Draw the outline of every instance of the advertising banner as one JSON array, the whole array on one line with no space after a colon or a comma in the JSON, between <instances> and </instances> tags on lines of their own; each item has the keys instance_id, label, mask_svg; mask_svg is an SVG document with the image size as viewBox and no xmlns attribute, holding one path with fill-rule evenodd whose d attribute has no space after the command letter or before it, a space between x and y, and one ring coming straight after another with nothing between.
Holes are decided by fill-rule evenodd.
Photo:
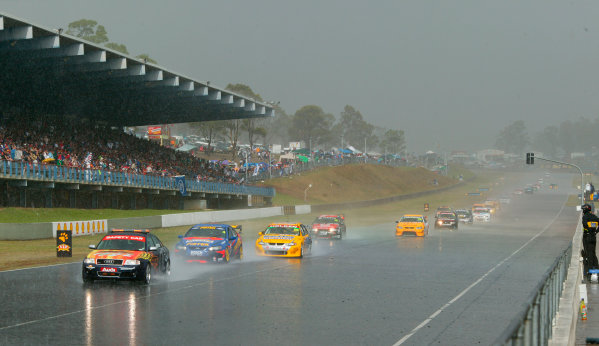
<instances>
[{"instance_id":1,"label":"advertising banner","mask_svg":"<svg viewBox=\"0 0 599 346\"><path fill-rule=\"evenodd\" d=\"M184 174L183 176L175 176L175 181L176 185L180 192L182 196L187 196L185 178Z\"/></svg>"},{"instance_id":2,"label":"advertising banner","mask_svg":"<svg viewBox=\"0 0 599 346\"><path fill-rule=\"evenodd\" d=\"M57 257L72 257L72 230L62 230L57 233L56 241L57 247Z\"/></svg>"}]
</instances>

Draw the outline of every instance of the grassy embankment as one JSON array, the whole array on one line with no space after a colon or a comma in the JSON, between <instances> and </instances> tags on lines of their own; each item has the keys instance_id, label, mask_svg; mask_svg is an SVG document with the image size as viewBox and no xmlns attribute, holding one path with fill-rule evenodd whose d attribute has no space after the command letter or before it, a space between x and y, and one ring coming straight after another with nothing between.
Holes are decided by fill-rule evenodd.
<instances>
[{"instance_id":1,"label":"grassy embankment","mask_svg":"<svg viewBox=\"0 0 599 346\"><path fill-rule=\"evenodd\" d=\"M344 201L369 200L437 188L431 184L432 179L438 179L440 187L456 184L456 179L447 178L422 169L356 165L324 169L291 178L279 178L264 183L277 188L279 198L275 203L295 201L303 205L304 188L310 183L314 184L309 192L307 204L337 203ZM453 174L461 174L469 181L460 186L447 191L426 196L373 207L342 210L333 210L329 212L344 213L349 227L371 224L387 223L392 232L395 220L405 213L422 213L424 203L429 203L431 213L440 205L451 205L455 207L466 207L487 197L485 196L466 196L466 192L474 192L480 187L491 187L499 181L499 173L474 176L472 173L454 168ZM55 249L55 239L50 239L23 241L0 241L0 270L80 261L89 251L87 245L97 243L102 235L74 237L73 242L73 258L56 258ZM317 214L307 215L282 216L242 221L244 243L248 251L252 251L257 232L263 229L271 221L293 221L310 223ZM50 209L41 211L37 210L21 210L23 216L22 222L33 219L33 214L26 213L36 213L36 222L63 221L73 216L80 220L99 218L93 210L64 211ZM189 226L175 227L153 230L171 249L177 240L177 235L184 233ZM161 214L165 211L126 211L104 210L101 218L126 217ZM363 180L365 175L376 179ZM0 211L1 218L4 211ZM46 219L42 217L46 213Z\"/></svg>"}]
</instances>

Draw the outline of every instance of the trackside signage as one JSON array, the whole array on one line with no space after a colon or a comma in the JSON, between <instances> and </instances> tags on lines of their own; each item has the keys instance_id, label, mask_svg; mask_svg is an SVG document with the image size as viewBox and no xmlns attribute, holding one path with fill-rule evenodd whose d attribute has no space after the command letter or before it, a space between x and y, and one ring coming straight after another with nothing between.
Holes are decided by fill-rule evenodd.
<instances>
[{"instance_id":1,"label":"trackside signage","mask_svg":"<svg viewBox=\"0 0 599 346\"><path fill-rule=\"evenodd\" d=\"M101 233L107 233L107 220L105 219L103 220L72 221L52 222L52 233L54 238L58 237L56 233L62 230L71 230L73 238L75 236L91 235Z\"/></svg>"},{"instance_id":2,"label":"trackside signage","mask_svg":"<svg viewBox=\"0 0 599 346\"><path fill-rule=\"evenodd\" d=\"M72 257L72 234L71 230L62 230L57 232L56 245L57 257Z\"/></svg>"}]
</instances>

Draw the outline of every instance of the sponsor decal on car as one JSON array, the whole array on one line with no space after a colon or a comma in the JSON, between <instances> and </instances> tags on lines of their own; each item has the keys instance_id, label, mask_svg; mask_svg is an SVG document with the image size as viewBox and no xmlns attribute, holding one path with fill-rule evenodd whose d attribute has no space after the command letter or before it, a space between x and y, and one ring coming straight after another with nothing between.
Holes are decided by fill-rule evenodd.
<instances>
[{"instance_id":1,"label":"sponsor decal on car","mask_svg":"<svg viewBox=\"0 0 599 346\"><path fill-rule=\"evenodd\" d=\"M110 240L114 239L123 240L132 240L144 242L145 241L145 237L140 236L126 235L106 235L103 240Z\"/></svg>"},{"instance_id":2,"label":"sponsor decal on car","mask_svg":"<svg viewBox=\"0 0 599 346\"><path fill-rule=\"evenodd\" d=\"M268 240L280 239L281 240L291 240L295 238L295 236L274 235L273 235L267 235L263 236L263 239Z\"/></svg>"}]
</instances>

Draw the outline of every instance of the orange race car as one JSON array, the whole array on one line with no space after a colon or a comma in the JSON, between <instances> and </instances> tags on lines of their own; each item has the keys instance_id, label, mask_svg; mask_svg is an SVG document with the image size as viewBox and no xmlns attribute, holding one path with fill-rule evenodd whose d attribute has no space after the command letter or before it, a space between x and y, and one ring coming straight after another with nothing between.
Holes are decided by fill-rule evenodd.
<instances>
[{"instance_id":1,"label":"orange race car","mask_svg":"<svg viewBox=\"0 0 599 346\"><path fill-rule=\"evenodd\" d=\"M259 232L256 242L256 254L264 256L289 257L303 257L303 255L311 252L312 241L308 227L300 223L271 223L264 232Z\"/></svg>"},{"instance_id":2,"label":"orange race car","mask_svg":"<svg viewBox=\"0 0 599 346\"><path fill-rule=\"evenodd\" d=\"M421 237L428 235L428 230L429 228L426 216L418 214L408 214L403 216L399 221L396 221L396 236L401 236L409 234Z\"/></svg>"}]
</instances>

